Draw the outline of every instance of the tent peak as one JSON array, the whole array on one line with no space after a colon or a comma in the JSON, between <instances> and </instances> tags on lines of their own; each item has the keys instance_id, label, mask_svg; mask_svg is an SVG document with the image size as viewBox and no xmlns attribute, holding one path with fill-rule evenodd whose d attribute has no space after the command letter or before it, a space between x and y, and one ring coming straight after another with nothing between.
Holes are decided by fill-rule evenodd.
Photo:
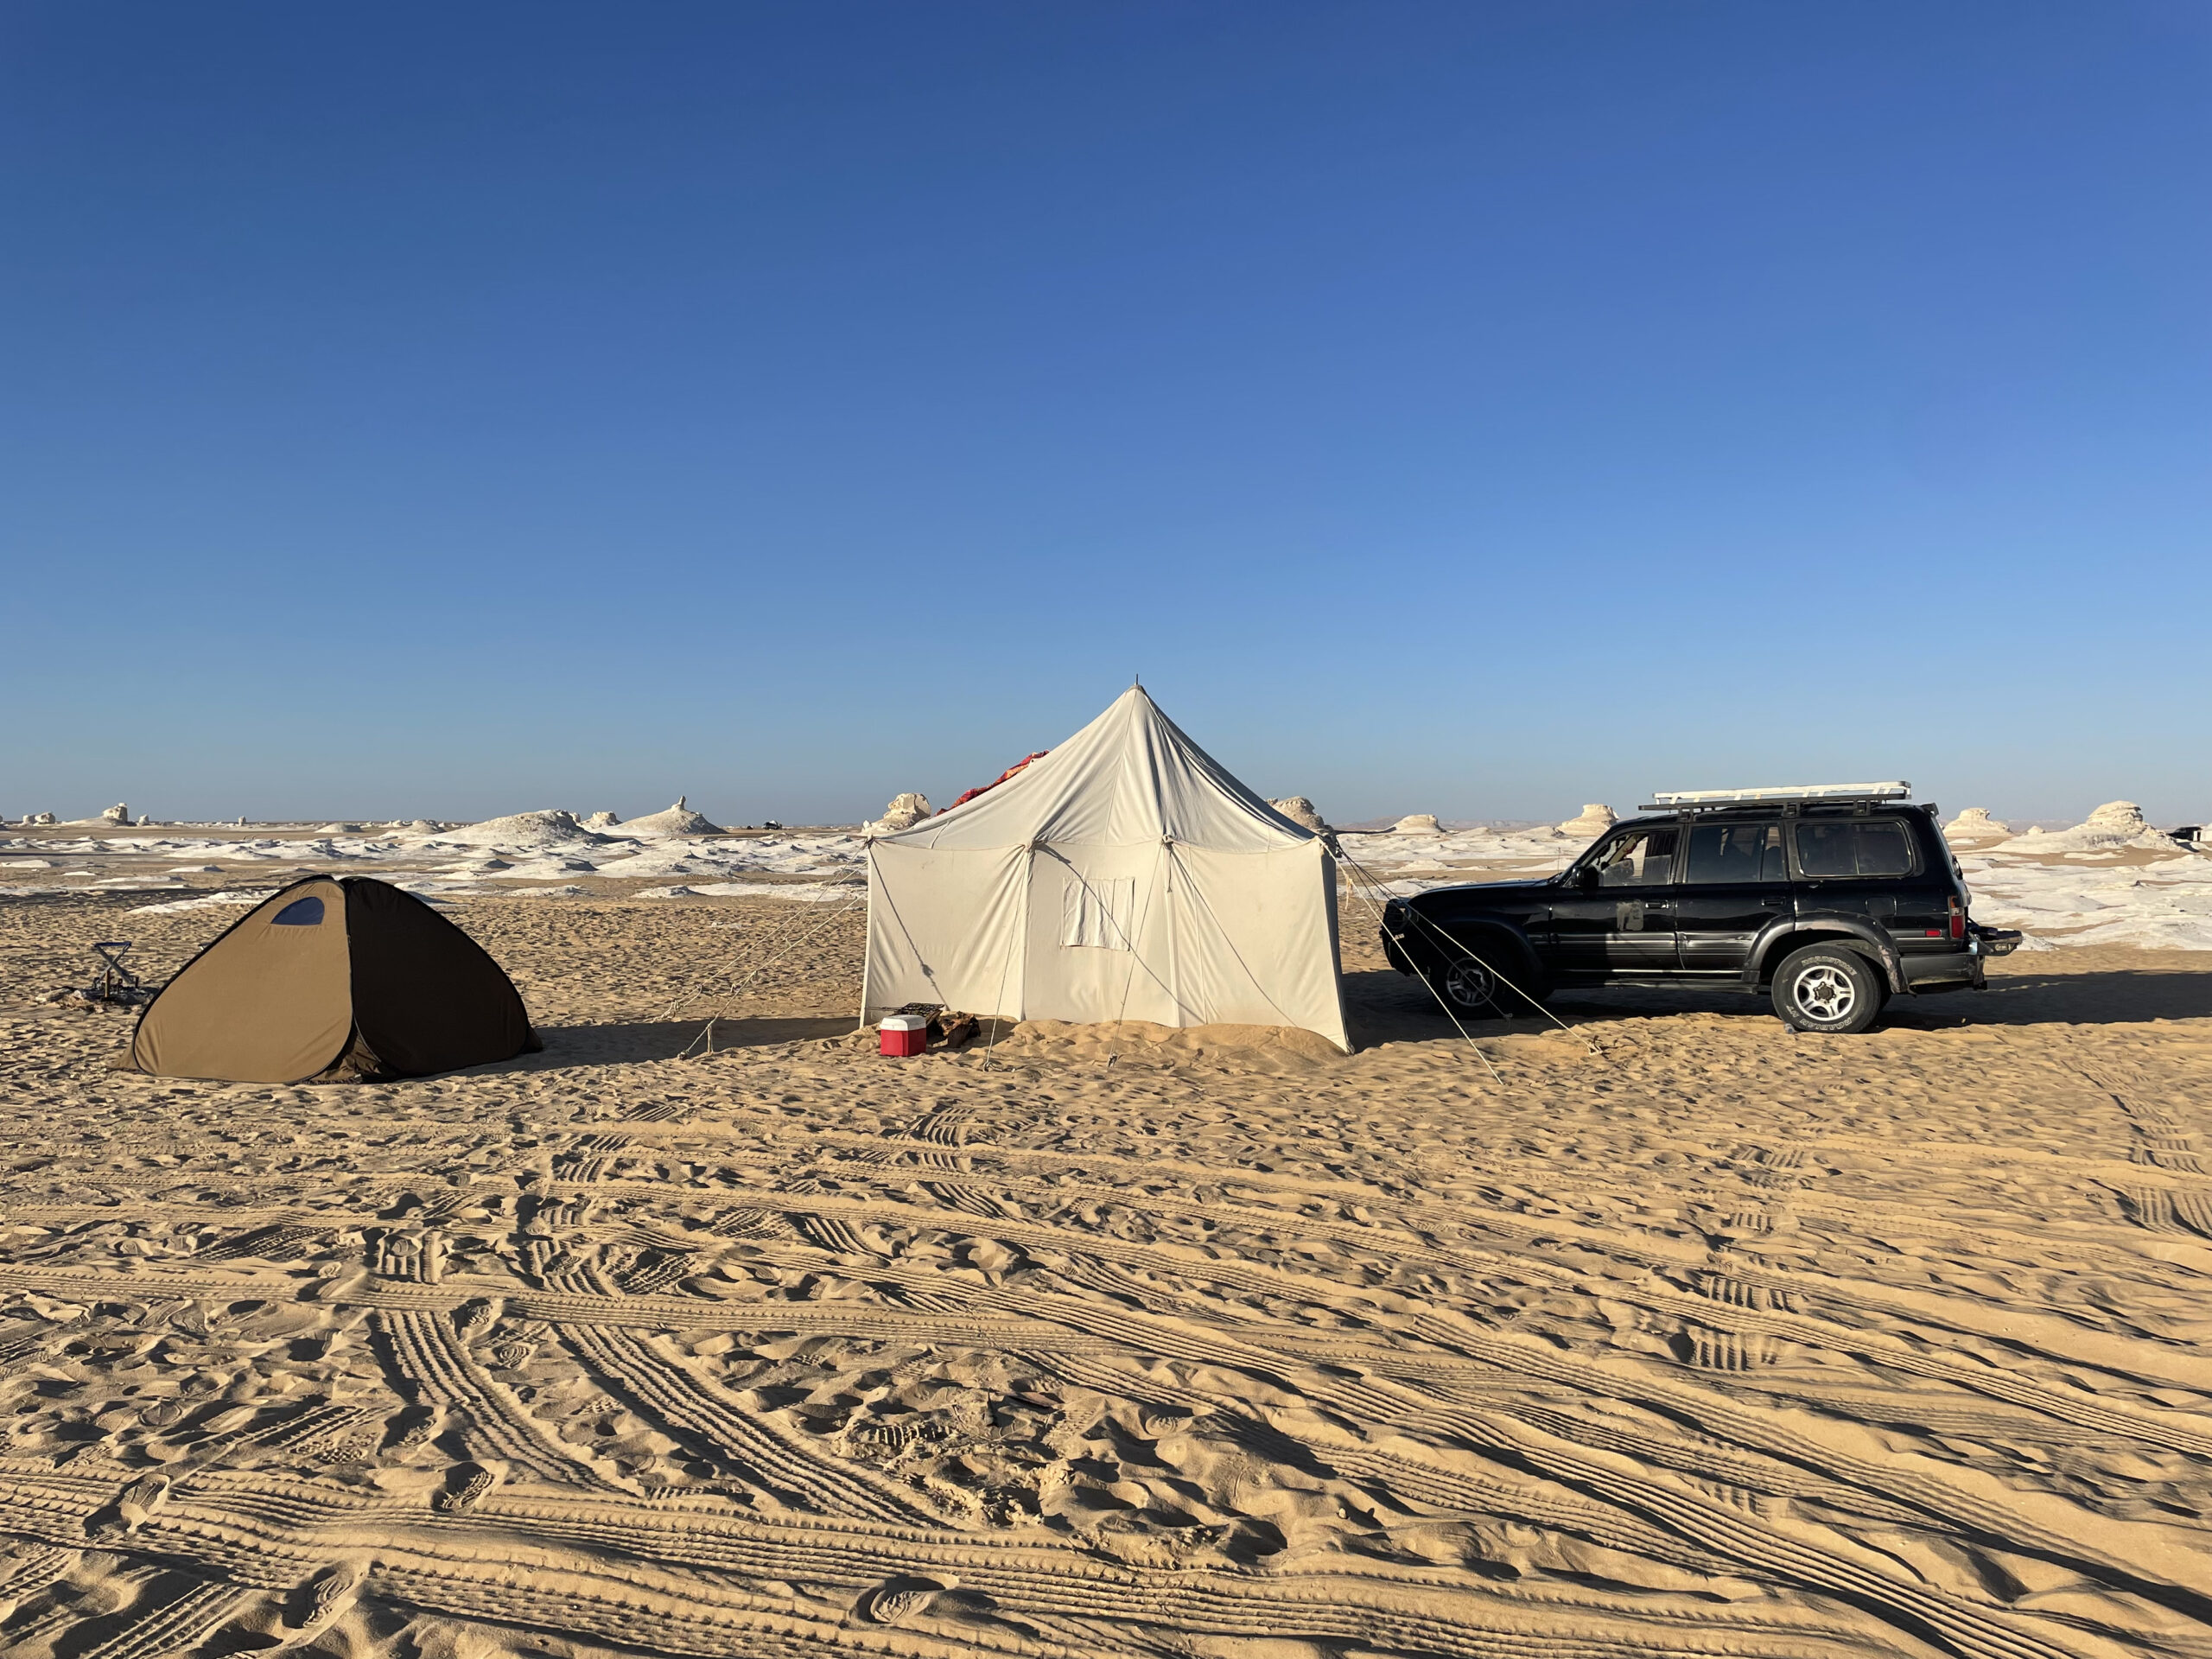
<instances>
[{"instance_id":1,"label":"tent peak","mask_svg":"<svg viewBox=\"0 0 2212 1659\"><path fill-rule=\"evenodd\" d=\"M1167 715L1141 685L1131 685L1087 725L1046 753L1032 755L982 790L970 791L944 813L888 836L944 851L1082 843L1157 847L1166 834L1181 844L1257 853L1312 839L1312 832L1281 816L1205 753Z\"/></svg>"}]
</instances>

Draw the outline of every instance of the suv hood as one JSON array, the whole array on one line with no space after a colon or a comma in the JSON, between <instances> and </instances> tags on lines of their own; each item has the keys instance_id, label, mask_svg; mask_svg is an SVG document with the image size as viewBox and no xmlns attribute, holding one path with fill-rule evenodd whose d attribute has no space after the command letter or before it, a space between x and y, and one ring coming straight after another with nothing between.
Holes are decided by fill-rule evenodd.
<instances>
[{"instance_id":1,"label":"suv hood","mask_svg":"<svg viewBox=\"0 0 2212 1659\"><path fill-rule=\"evenodd\" d=\"M1413 899L1423 899L1446 893L1529 893L1549 887L1554 884L1549 878L1453 884L1425 889L1421 893L1412 895Z\"/></svg>"}]
</instances>

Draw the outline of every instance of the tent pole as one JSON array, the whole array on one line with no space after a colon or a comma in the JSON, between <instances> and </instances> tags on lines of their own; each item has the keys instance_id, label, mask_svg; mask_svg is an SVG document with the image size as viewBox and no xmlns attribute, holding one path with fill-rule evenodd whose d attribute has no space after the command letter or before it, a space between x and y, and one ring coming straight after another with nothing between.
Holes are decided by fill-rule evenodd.
<instances>
[{"instance_id":1,"label":"tent pole","mask_svg":"<svg viewBox=\"0 0 2212 1659\"><path fill-rule=\"evenodd\" d=\"M868 1001L868 974L872 954L868 947L868 930L864 928L862 986L856 1033L866 1031ZM864 842L869 899L868 921L872 925L872 906L876 881L876 874L874 859L874 839L872 836Z\"/></svg>"},{"instance_id":2,"label":"tent pole","mask_svg":"<svg viewBox=\"0 0 2212 1659\"><path fill-rule=\"evenodd\" d=\"M1026 935L1029 915L1029 897L1036 846L1033 842L1025 848L1022 875L1023 886L1019 923L1002 965L1001 982L995 995L990 1033L987 1041L982 1070L992 1069L1000 1007L1003 1001L1006 982L1015 950L1026 945Z\"/></svg>"}]
</instances>

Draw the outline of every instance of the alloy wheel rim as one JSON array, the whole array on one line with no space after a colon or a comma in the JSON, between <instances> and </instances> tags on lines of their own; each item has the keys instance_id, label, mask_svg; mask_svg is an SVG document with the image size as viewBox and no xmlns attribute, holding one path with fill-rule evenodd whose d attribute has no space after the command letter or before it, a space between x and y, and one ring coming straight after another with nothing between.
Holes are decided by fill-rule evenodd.
<instances>
[{"instance_id":1,"label":"alloy wheel rim","mask_svg":"<svg viewBox=\"0 0 2212 1659\"><path fill-rule=\"evenodd\" d=\"M1859 997L1850 976L1841 969L1827 963L1817 963L1803 970L1796 978L1792 995L1798 1008L1808 1017L1822 1022L1840 1021L1849 1017Z\"/></svg>"},{"instance_id":2,"label":"alloy wheel rim","mask_svg":"<svg viewBox=\"0 0 2212 1659\"><path fill-rule=\"evenodd\" d=\"M1466 1006L1478 1006L1490 1000L1492 983L1489 974L1477 964L1462 963L1452 966L1446 974L1446 988L1454 1000Z\"/></svg>"}]
</instances>

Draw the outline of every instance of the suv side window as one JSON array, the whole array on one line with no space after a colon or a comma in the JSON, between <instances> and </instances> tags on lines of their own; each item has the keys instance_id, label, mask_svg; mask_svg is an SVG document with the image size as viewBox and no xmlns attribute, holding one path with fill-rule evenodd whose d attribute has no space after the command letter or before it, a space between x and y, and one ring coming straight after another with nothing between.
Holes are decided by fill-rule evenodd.
<instances>
[{"instance_id":1,"label":"suv side window","mask_svg":"<svg viewBox=\"0 0 2212 1659\"><path fill-rule=\"evenodd\" d=\"M1779 825L1769 823L1707 823L1691 827L1684 881L1694 884L1782 881L1788 878Z\"/></svg>"},{"instance_id":2,"label":"suv side window","mask_svg":"<svg viewBox=\"0 0 2212 1659\"><path fill-rule=\"evenodd\" d=\"M1636 830L1625 834L1605 849L1598 860L1599 885L1603 887L1668 885L1673 881L1678 831L1674 826Z\"/></svg>"},{"instance_id":3,"label":"suv side window","mask_svg":"<svg viewBox=\"0 0 2212 1659\"><path fill-rule=\"evenodd\" d=\"M1859 876L1894 876L1910 874L1913 863L1904 826L1895 821L1815 821L1801 822L1796 828L1797 856L1802 874L1811 879Z\"/></svg>"}]
</instances>

